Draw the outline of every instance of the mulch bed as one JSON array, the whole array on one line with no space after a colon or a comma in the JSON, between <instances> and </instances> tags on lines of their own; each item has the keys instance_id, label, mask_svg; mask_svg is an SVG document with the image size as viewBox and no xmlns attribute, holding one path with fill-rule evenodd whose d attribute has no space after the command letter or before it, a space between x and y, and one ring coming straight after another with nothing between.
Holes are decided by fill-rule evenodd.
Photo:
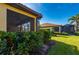
<instances>
[{"instance_id":1,"label":"mulch bed","mask_svg":"<svg viewBox=\"0 0 79 59\"><path fill-rule=\"evenodd\" d=\"M34 51L30 52L30 55L47 55L48 53L48 49L52 48L50 47L56 44L57 43L53 40L51 40L46 44L45 44L39 49L35 48L37 49L34 49Z\"/></svg>"}]
</instances>

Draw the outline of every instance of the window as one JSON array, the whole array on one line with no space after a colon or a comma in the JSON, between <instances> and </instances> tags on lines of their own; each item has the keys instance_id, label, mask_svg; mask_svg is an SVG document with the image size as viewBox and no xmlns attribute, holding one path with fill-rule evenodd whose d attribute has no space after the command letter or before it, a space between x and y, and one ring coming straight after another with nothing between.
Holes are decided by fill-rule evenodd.
<instances>
[{"instance_id":1,"label":"window","mask_svg":"<svg viewBox=\"0 0 79 59\"><path fill-rule=\"evenodd\" d=\"M30 22L26 23L23 24L18 26L18 31L23 32L31 31L30 30Z\"/></svg>"},{"instance_id":2,"label":"window","mask_svg":"<svg viewBox=\"0 0 79 59\"><path fill-rule=\"evenodd\" d=\"M23 27L22 26L23 30L23 31L28 32L26 31L30 31L30 22L29 22L27 23L26 23L22 25Z\"/></svg>"}]
</instances>

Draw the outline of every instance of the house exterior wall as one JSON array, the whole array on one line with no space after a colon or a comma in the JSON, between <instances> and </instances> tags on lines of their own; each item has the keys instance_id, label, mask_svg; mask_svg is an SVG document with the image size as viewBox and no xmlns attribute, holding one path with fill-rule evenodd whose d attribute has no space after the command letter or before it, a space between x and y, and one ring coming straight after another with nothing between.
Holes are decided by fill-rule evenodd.
<instances>
[{"instance_id":1,"label":"house exterior wall","mask_svg":"<svg viewBox=\"0 0 79 59\"><path fill-rule=\"evenodd\" d=\"M7 16L6 13L7 12L5 7L4 9L4 7L0 5L0 31L7 31L7 25L6 21L8 20L6 20Z\"/></svg>"}]
</instances>

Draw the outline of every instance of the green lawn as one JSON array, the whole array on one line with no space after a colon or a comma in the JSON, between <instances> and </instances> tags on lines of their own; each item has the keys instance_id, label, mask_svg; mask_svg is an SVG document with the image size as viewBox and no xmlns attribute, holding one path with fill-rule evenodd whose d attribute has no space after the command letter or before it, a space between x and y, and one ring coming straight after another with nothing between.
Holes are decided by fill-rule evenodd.
<instances>
[{"instance_id":1,"label":"green lawn","mask_svg":"<svg viewBox=\"0 0 79 59\"><path fill-rule=\"evenodd\" d=\"M79 54L79 36L59 36L57 37L52 37L51 39L56 41L56 44L49 49L48 54L49 55L72 55Z\"/></svg>"}]
</instances>

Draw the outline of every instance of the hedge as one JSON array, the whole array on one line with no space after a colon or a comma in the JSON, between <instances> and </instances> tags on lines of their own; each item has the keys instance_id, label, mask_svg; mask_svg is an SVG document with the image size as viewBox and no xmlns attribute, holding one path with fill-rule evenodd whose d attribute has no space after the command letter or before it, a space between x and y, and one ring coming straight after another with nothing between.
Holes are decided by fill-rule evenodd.
<instances>
[{"instance_id":1,"label":"hedge","mask_svg":"<svg viewBox=\"0 0 79 59\"><path fill-rule=\"evenodd\" d=\"M10 54L19 55L23 55L27 54L25 55L31 54L37 47L38 49L43 46L43 44L45 44L49 41L50 37L50 32L49 31L45 31L31 32L4 32L0 31L0 54L5 55L12 55Z\"/></svg>"}]
</instances>

